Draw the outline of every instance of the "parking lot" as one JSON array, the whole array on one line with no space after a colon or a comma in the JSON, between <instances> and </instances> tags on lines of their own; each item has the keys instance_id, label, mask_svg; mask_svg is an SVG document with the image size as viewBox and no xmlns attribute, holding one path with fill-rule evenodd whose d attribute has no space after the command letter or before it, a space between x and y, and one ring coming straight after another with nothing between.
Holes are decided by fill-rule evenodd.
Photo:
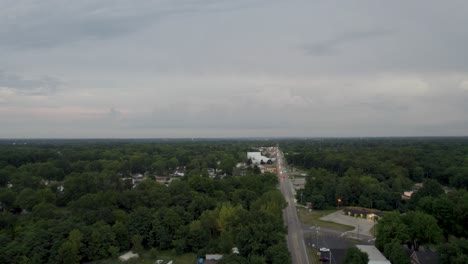
<instances>
[{"instance_id":1,"label":"parking lot","mask_svg":"<svg viewBox=\"0 0 468 264\"><path fill-rule=\"evenodd\" d=\"M369 220L364 219L350 216L344 214L342 210L336 212L325 216L319 219L321 220L328 221L356 227L355 229L347 232L347 234L360 240L360 236L367 237L373 237L370 231L373 226L374 226L374 222Z\"/></svg>"}]
</instances>

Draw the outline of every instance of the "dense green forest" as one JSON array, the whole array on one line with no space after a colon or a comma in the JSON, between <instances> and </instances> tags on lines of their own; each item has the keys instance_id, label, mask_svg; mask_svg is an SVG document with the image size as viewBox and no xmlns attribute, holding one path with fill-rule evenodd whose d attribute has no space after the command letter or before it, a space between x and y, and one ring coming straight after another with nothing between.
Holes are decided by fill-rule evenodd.
<instances>
[{"instance_id":1,"label":"dense green forest","mask_svg":"<svg viewBox=\"0 0 468 264\"><path fill-rule=\"evenodd\" d=\"M357 206L368 207L387 211L378 224L376 245L394 263L407 263L401 244L412 250L419 250L422 245L438 250L441 263L466 263L468 251L467 233L468 227L468 138L377 138L372 139L324 139L263 141L229 140L193 142L189 140L170 141L70 140L0 141L0 263L79 263L114 257L127 250L170 249L179 253L194 252L200 257L207 253L225 253L225 263L289 263L290 259L285 240L286 231L282 219L282 209L286 203L277 188L277 177L270 174L261 175L258 169L248 169L241 174L235 164L246 160L246 151L252 150L254 146L274 146L278 141L290 165L307 171L305 189L298 192L304 203L312 202L315 209L339 206ZM186 174L169 183L155 182L155 176L167 177L179 169ZM128 180L139 173L147 178L135 186ZM416 190L410 200L401 199L403 192ZM210 177L208 168L214 169L221 177ZM239 248L240 256L229 254L234 246ZM420 188L415 188L415 183L424 183Z\"/></svg>"},{"instance_id":2,"label":"dense green forest","mask_svg":"<svg viewBox=\"0 0 468 264\"><path fill-rule=\"evenodd\" d=\"M282 209L286 202L276 187L278 178L272 174L257 174L258 170L249 170L245 176L231 176L236 163L245 160L245 152L258 143L253 142L219 141L214 142L166 141L153 142L89 141L26 141L22 142L4 141L0 143L0 263L78 263L114 257L130 249L174 249L177 253L193 252L202 257L206 253L230 253L233 247L239 247L239 256L227 255L224 261L232 259L247 263L290 263L290 257L285 241L286 232L282 219ZM170 175L176 168L185 168L185 176L166 184L155 182L153 175ZM136 173L148 176L135 187L126 178ZM213 168L223 173L222 179L208 177L207 168Z\"/></svg>"},{"instance_id":3,"label":"dense green forest","mask_svg":"<svg viewBox=\"0 0 468 264\"><path fill-rule=\"evenodd\" d=\"M393 263L407 263L408 260L401 246L406 243L408 250L419 250L421 245L438 249L440 263L468 263L468 242L466 238L468 234L468 138L374 138L372 139L319 139L299 141L289 141L281 144L289 164L307 170L306 187L296 195L302 196L303 203L311 202L316 209L340 206L358 206L395 212L386 212L377 227L377 237L376 244ZM414 191L409 200L402 199L403 191ZM415 183L423 183L417 189Z\"/></svg>"}]
</instances>

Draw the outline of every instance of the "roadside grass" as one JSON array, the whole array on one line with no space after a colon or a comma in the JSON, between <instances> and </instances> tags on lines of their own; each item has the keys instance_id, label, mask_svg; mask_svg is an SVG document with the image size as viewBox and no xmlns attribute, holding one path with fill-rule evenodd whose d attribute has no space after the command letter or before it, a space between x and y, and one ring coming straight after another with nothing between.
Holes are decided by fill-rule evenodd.
<instances>
[{"instance_id":1,"label":"roadside grass","mask_svg":"<svg viewBox=\"0 0 468 264\"><path fill-rule=\"evenodd\" d=\"M378 224L376 221L375 223L371 229L370 228L370 232L375 238L377 234L377 224Z\"/></svg>"},{"instance_id":2,"label":"roadside grass","mask_svg":"<svg viewBox=\"0 0 468 264\"><path fill-rule=\"evenodd\" d=\"M361 240L355 239L357 238L347 237L346 240L352 243L357 244L361 243Z\"/></svg>"},{"instance_id":3,"label":"roadside grass","mask_svg":"<svg viewBox=\"0 0 468 264\"><path fill-rule=\"evenodd\" d=\"M320 262L319 256L317 254L318 251L314 248L308 248L307 251L307 253L309 257L310 262L314 264L319 264Z\"/></svg>"},{"instance_id":4,"label":"roadside grass","mask_svg":"<svg viewBox=\"0 0 468 264\"><path fill-rule=\"evenodd\" d=\"M191 264L196 263L197 259L196 254L192 253L188 253L180 255L177 255L174 250L158 251L151 252L150 250L142 250L138 252L140 256L138 259L131 259L125 263L132 264L153 264L160 259L164 260L164 264L172 260L174 264ZM108 264L121 263L118 258L113 258L111 259L102 260L89 263L90 264ZM154 254L156 252L156 258ZM122 255L123 253L119 254Z\"/></svg>"},{"instance_id":5,"label":"roadside grass","mask_svg":"<svg viewBox=\"0 0 468 264\"><path fill-rule=\"evenodd\" d=\"M333 213L337 211L338 210L313 210L309 213L308 210L304 208L297 208L298 210L298 214L300 221L304 224L326 228L342 231L350 231L354 229L354 227L352 226L345 225L331 222L325 221L318 219L320 218L331 213Z\"/></svg>"}]
</instances>

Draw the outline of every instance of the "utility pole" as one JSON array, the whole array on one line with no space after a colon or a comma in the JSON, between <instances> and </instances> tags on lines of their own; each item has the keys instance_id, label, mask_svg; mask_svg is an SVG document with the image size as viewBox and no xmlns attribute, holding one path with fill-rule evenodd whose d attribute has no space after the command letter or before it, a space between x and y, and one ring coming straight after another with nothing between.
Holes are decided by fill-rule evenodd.
<instances>
[{"instance_id":1,"label":"utility pole","mask_svg":"<svg viewBox=\"0 0 468 264\"><path fill-rule=\"evenodd\" d=\"M319 232L320 231L316 230L316 244L317 250L319 248L318 243L318 238Z\"/></svg>"},{"instance_id":2,"label":"utility pole","mask_svg":"<svg viewBox=\"0 0 468 264\"><path fill-rule=\"evenodd\" d=\"M318 240L319 235L319 231L320 227L316 226L316 245L317 249L319 249Z\"/></svg>"}]
</instances>

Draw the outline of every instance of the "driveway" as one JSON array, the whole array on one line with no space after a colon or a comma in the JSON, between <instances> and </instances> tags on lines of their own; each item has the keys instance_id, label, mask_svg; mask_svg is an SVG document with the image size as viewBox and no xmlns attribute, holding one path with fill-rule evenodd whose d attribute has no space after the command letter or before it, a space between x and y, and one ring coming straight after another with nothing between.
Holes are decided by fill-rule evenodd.
<instances>
[{"instance_id":1,"label":"driveway","mask_svg":"<svg viewBox=\"0 0 468 264\"><path fill-rule=\"evenodd\" d=\"M356 228L353 230L345 232L351 236L359 239L361 235L362 236L369 237L374 237L369 230L374 226L374 222L369 220L354 217L345 215L342 209L336 212L325 216L319 219L322 220L352 226Z\"/></svg>"}]
</instances>

